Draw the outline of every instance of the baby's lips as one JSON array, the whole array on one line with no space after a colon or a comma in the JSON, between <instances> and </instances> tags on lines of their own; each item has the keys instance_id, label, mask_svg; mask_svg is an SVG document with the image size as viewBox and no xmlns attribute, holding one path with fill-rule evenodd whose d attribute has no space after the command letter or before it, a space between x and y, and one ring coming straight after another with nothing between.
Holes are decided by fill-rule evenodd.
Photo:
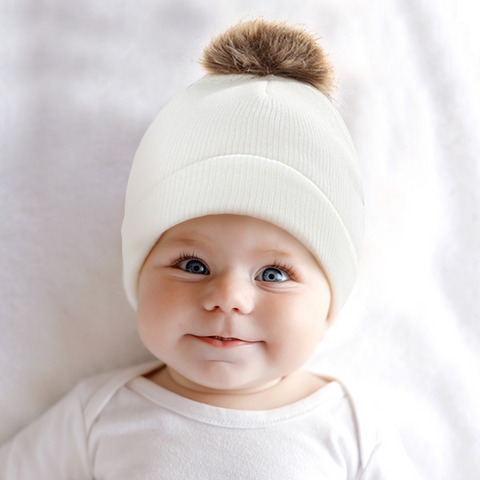
<instances>
[{"instance_id":1,"label":"baby's lips","mask_svg":"<svg viewBox=\"0 0 480 480\"><path fill-rule=\"evenodd\" d=\"M199 338L209 338L216 339L227 342L230 341L236 341L248 343L256 343L256 341L247 340L239 336L227 335L193 335Z\"/></svg>"},{"instance_id":2,"label":"baby's lips","mask_svg":"<svg viewBox=\"0 0 480 480\"><path fill-rule=\"evenodd\" d=\"M245 342L247 341L240 338L234 337L212 336L210 336L210 338L213 338L218 339L224 341L241 341Z\"/></svg>"}]
</instances>

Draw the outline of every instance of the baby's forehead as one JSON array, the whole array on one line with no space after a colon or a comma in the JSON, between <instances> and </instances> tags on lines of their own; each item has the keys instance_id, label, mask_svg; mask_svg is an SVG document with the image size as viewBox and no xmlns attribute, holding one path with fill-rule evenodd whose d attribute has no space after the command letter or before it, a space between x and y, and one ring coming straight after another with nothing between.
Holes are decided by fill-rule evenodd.
<instances>
[{"instance_id":1,"label":"baby's forehead","mask_svg":"<svg viewBox=\"0 0 480 480\"><path fill-rule=\"evenodd\" d=\"M171 242L199 244L220 240L225 237L232 236L238 240L256 239L258 242L265 241L301 243L298 239L288 232L280 227L267 221L258 218L245 215L229 214L216 214L199 217L195 217L175 225L166 230L161 236L159 240L165 243Z\"/></svg>"},{"instance_id":2,"label":"baby's forehead","mask_svg":"<svg viewBox=\"0 0 480 480\"><path fill-rule=\"evenodd\" d=\"M239 249L253 255L272 256L287 260L303 260L309 257L313 257L309 250L295 237L285 230L269 222L254 217L230 214L212 215L194 218L173 226L163 233L157 243L158 248L165 249L189 248L210 253L221 251L235 251Z\"/></svg>"}]
</instances>

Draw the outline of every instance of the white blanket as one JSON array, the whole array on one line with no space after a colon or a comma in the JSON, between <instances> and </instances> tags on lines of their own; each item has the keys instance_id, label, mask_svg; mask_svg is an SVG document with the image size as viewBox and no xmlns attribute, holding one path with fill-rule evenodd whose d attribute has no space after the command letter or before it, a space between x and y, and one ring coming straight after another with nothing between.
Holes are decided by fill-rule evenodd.
<instances>
[{"instance_id":1,"label":"white blanket","mask_svg":"<svg viewBox=\"0 0 480 480\"><path fill-rule=\"evenodd\" d=\"M305 23L319 31L337 69L341 87L336 101L356 144L365 181L367 231L360 278L352 297L310 364L319 371L375 385L394 416L407 451L425 479L476 480L480 471L480 301L480 160L480 36L475 2L464 0L361 0L285 1L141 0L137 2L96 1L43 3L7 0L1 7L0 24L0 157L0 374L0 442L39 415L87 375L150 360L135 331L134 314L124 298L121 281L120 228L127 177L135 149L149 123L167 101L203 74L194 62L209 36L246 14L266 13L270 17Z\"/></svg>"}]
</instances>

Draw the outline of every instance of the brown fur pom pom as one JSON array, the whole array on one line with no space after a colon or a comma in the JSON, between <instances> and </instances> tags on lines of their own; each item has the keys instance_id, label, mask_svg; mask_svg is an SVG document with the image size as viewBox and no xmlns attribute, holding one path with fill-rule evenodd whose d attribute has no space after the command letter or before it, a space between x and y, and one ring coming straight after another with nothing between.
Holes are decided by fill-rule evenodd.
<instances>
[{"instance_id":1,"label":"brown fur pom pom","mask_svg":"<svg viewBox=\"0 0 480 480\"><path fill-rule=\"evenodd\" d=\"M229 74L251 74L259 76L274 75L291 78L311 84L328 97L332 95L335 89L334 69L318 42L318 37L304 27L292 26L285 22L269 21L261 17L256 19L239 22L212 39L205 48L200 63L207 73L212 75Z\"/></svg>"}]
</instances>

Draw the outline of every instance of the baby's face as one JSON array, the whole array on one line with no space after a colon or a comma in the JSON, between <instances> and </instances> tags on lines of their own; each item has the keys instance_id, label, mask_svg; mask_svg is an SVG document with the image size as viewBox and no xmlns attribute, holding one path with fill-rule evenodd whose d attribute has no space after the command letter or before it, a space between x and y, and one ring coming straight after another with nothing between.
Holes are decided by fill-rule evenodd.
<instances>
[{"instance_id":1,"label":"baby's face","mask_svg":"<svg viewBox=\"0 0 480 480\"><path fill-rule=\"evenodd\" d=\"M147 348L167 365L176 378L206 391L233 391L238 392L259 389L295 371L305 364L324 335L331 296L328 282L314 257L300 241L279 227L253 217L234 215L210 215L186 221L164 232L146 260L139 278L137 323L140 335Z\"/></svg>"}]
</instances>

